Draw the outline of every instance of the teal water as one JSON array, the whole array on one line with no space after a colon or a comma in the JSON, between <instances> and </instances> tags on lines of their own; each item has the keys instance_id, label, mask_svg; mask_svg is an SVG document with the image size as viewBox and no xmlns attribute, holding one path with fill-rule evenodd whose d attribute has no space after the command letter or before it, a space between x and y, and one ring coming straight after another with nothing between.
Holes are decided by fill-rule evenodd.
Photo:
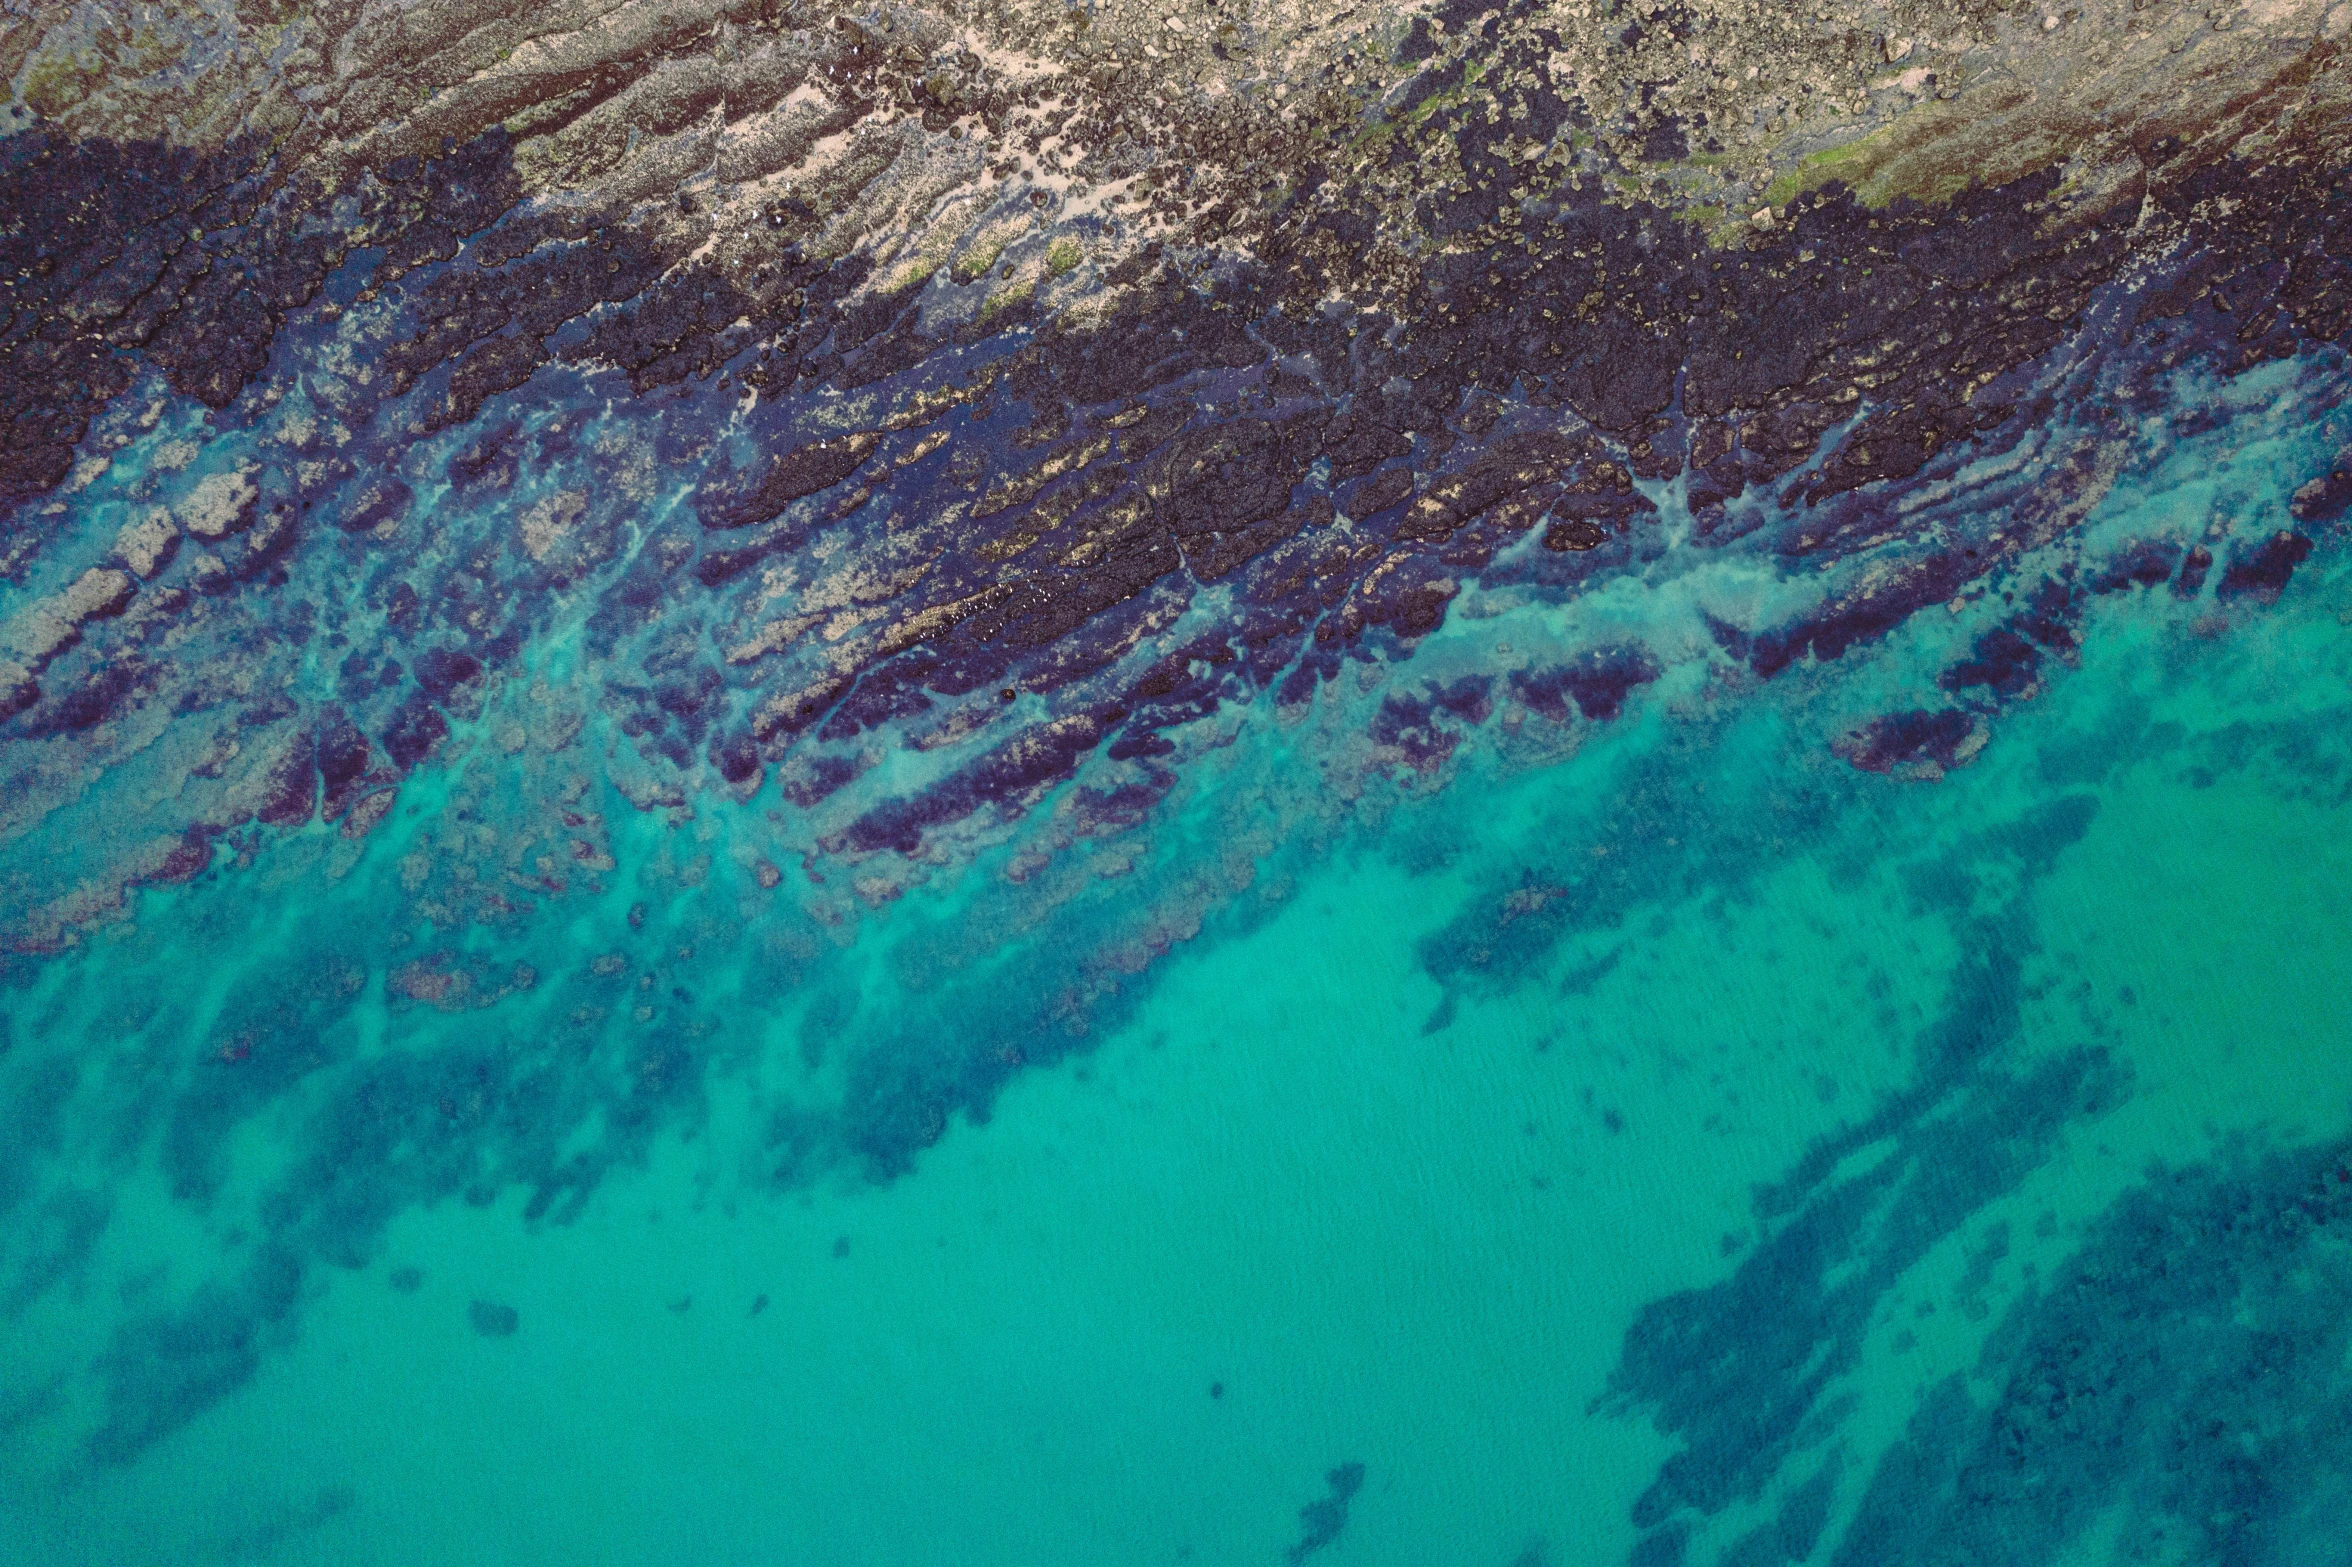
<instances>
[{"instance_id":1,"label":"teal water","mask_svg":"<svg viewBox=\"0 0 2352 1567\"><path fill-rule=\"evenodd\" d=\"M1850 769L1828 740L1919 688L1998 604L1923 617L1871 653L1760 685L1698 655L1690 605L1746 590L1735 578L1632 584L1568 607L1475 599L1416 658L1436 678L1639 627L1669 664L1614 723L1560 729L1507 706L1429 773L1367 750L1348 702L1238 715L1151 822L1092 835L1050 803L971 852L885 884L840 870L766 800L640 811L598 769L602 737L561 720L562 651L495 701L365 840L316 825L15 973L7 1014L0 1558L49 1563L1255 1562L1470 1563L2339 1560L2350 1264L2317 1213L2351 1132L2352 572L2323 552L2274 605L2231 609L2140 590L2094 603L2074 657L1938 782ZM2122 539L2278 505L2299 414L2280 409L2119 481L2083 536ZM2210 1411L2276 1487L2224 1506L2198 1487L2227 1464L2158 1450L2197 1418Z\"/></svg>"}]
</instances>

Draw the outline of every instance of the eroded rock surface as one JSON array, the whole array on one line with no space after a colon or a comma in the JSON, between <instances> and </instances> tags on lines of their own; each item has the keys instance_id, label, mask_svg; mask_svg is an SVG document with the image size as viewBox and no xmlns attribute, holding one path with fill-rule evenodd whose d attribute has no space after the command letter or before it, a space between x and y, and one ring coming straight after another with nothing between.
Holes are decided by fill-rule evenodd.
<instances>
[{"instance_id":1,"label":"eroded rock surface","mask_svg":"<svg viewBox=\"0 0 2352 1567\"><path fill-rule=\"evenodd\" d=\"M335 777L397 782L545 641L584 625L589 664L562 700L619 724L641 804L780 785L830 853L907 855L974 812L1025 808L1092 758L1147 769L1177 730L1258 689L1301 703L1349 661L1388 662L1439 627L1464 591L1571 595L1693 548L1754 551L1827 595L1795 621L1722 625L1721 647L1762 676L1867 643L2066 535L2110 479L2121 428L2072 408L2070 384L2126 355L2147 382L2188 362L2224 376L2340 338L2346 327L2343 6L2208 11L2144 3L2080 8L1527 5L1387 11L587 5L514 15L463 4L245 7L153 24L93 3L13 24L6 194L2 564L27 596L10 621L13 735L27 795L89 767L160 765L158 733L225 780L130 820L111 804L71 893L38 867L8 865L15 939L41 944L154 868L143 843L216 839L252 808L290 827L306 794L280 746L196 740L202 726L344 734ZM1954 492L2004 450L2040 450L2057 420L2078 449L1995 536L1956 541ZM2250 540L2218 557L2222 599L2275 596L2303 546ZM916 797L848 786L897 745L955 756ZM2333 519L2333 477L2313 476L2296 512Z\"/></svg>"}]
</instances>

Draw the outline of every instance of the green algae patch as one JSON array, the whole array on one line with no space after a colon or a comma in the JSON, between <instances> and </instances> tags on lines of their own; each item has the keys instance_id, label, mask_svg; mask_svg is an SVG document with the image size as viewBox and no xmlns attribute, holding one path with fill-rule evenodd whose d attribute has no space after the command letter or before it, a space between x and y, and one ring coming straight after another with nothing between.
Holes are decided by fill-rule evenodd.
<instances>
[{"instance_id":1,"label":"green algae patch","mask_svg":"<svg viewBox=\"0 0 2352 1567\"><path fill-rule=\"evenodd\" d=\"M1776 207L1833 181L1844 183L1864 205L1877 209L1905 197L1930 205L1944 204L1973 184L1997 184L2068 158L2065 140L2048 126L2016 115L2033 104L2033 93L2021 86L1994 90L1960 102L1926 102L1854 140L1814 152L1781 173L1765 192L1761 202Z\"/></svg>"},{"instance_id":2,"label":"green algae patch","mask_svg":"<svg viewBox=\"0 0 2352 1567\"><path fill-rule=\"evenodd\" d=\"M988 272L1005 249L1005 241L999 240L993 243L984 243L954 260L950 275L960 284L972 283Z\"/></svg>"},{"instance_id":3,"label":"green algae patch","mask_svg":"<svg viewBox=\"0 0 2352 1567\"><path fill-rule=\"evenodd\" d=\"M1810 154L1775 178L1765 193L1764 204L1775 207L1782 206L1797 196L1837 180L1862 193L1867 179L1890 148L1892 125L1875 130L1854 141ZM1867 194L1861 197L1869 205L1883 205L1891 194L1872 199Z\"/></svg>"},{"instance_id":4,"label":"green algae patch","mask_svg":"<svg viewBox=\"0 0 2352 1567\"><path fill-rule=\"evenodd\" d=\"M884 293L898 293L927 283L938 271L937 264L920 254L896 264L885 276L880 291Z\"/></svg>"},{"instance_id":5,"label":"green algae patch","mask_svg":"<svg viewBox=\"0 0 2352 1567\"><path fill-rule=\"evenodd\" d=\"M978 313L978 322L985 324L1028 303L1035 293L1036 284L1033 278L990 295L983 303Z\"/></svg>"},{"instance_id":6,"label":"green algae patch","mask_svg":"<svg viewBox=\"0 0 2352 1567\"><path fill-rule=\"evenodd\" d=\"M957 284L970 284L984 277L996 264L1008 248L1026 232L1030 225L1025 218L991 225L978 234L950 266L950 276Z\"/></svg>"},{"instance_id":7,"label":"green algae patch","mask_svg":"<svg viewBox=\"0 0 2352 1567\"><path fill-rule=\"evenodd\" d=\"M44 118L55 119L63 116L93 94L105 77L105 66L73 55L55 55L37 62L27 71L22 92L23 102Z\"/></svg>"},{"instance_id":8,"label":"green algae patch","mask_svg":"<svg viewBox=\"0 0 2352 1567\"><path fill-rule=\"evenodd\" d=\"M1358 133L1348 144L1346 150L1351 153L1370 153L1384 146L1392 136L1415 137L1434 116L1468 101L1490 68L1491 61L1481 57L1465 60L1461 82L1433 94L1400 116L1383 115L1378 122Z\"/></svg>"},{"instance_id":9,"label":"green algae patch","mask_svg":"<svg viewBox=\"0 0 2352 1567\"><path fill-rule=\"evenodd\" d=\"M1083 259L1084 249L1077 241L1065 237L1054 240L1048 249L1044 261L1045 273L1048 279L1057 279L1074 270Z\"/></svg>"}]
</instances>

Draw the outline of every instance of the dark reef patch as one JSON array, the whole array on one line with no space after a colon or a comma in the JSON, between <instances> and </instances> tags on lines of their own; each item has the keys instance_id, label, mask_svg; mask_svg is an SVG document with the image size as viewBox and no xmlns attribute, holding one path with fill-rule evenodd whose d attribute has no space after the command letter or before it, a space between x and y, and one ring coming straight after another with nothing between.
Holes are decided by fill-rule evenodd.
<instances>
[{"instance_id":1,"label":"dark reef patch","mask_svg":"<svg viewBox=\"0 0 2352 1567\"><path fill-rule=\"evenodd\" d=\"M1325 1476L1328 1495L1306 1505L1300 1511L1300 1538L1286 1551L1286 1560L1295 1565L1337 1540L1347 1525L1351 1501L1363 1485L1365 1470L1363 1463L1350 1461L1334 1468Z\"/></svg>"},{"instance_id":2,"label":"dark reef patch","mask_svg":"<svg viewBox=\"0 0 2352 1567\"><path fill-rule=\"evenodd\" d=\"M2095 1048L2033 1058L2020 1038L2030 939L2017 902L1995 919L1972 915L1986 887L2032 886L2087 829L2096 806L2089 796L2067 796L1908 869L1917 897L1962 921L1961 960L1950 976L1943 1015L1918 1034L1914 1082L1812 1146L1781 1179L1755 1193L1761 1240L1724 1282L1649 1303L1634 1321L1598 1409L1648 1413L1681 1444L1634 1506L1633 1521L1646 1535L1633 1560L1681 1561L1692 1532L1732 1508L1758 1499L1843 1419L1838 1382L1856 1363L1892 1289L1912 1266L2047 1160L2068 1128L2114 1108L2130 1093L2129 1067ZM1793 1485L1786 1528L1802 1534L1815 1504Z\"/></svg>"},{"instance_id":3,"label":"dark reef patch","mask_svg":"<svg viewBox=\"0 0 2352 1567\"><path fill-rule=\"evenodd\" d=\"M2337 452L2327 471L2306 482L2296 490L2290 504L2291 514L2299 523L2326 524L2337 522L2352 506L2352 445L2348 445Z\"/></svg>"},{"instance_id":4,"label":"dark reef patch","mask_svg":"<svg viewBox=\"0 0 2352 1567\"><path fill-rule=\"evenodd\" d=\"M468 1308L468 1321L475 1333L483 1337L496 1338L511 1337L517 1333L520 1324L519 1313L514 1307L477 1298L470 1302Z\"/></svg>"},{"instance_id":5,"label":"dark reef patch","mask_svg":"<svg viewBox=\"0 0 2352 1567\"><path fill-rule=\"evenodd\" d=\"M1513 671L1509 680L1514 695L1529 708L1556 722L1567 723L1569 702L1588 721L1606 721L1618 717L1631 691L1660 677L1662 667L1643 650L1634 646L1590 650L1569 663L1536 670Z\"/></svg>"},{"instance_id":6,"label":"dark reef patch","mask_svg":"<svg viewBox=\"0 0 2352 1567\"><path fill-rule=\"evenodd\" d=\"M2096 1523L2116 1528L2114 1550L2127 1557L2163 1550L2187 1560L2285 1563L2342 1559L2341 1520L2352 1493L2340 1456L2352 1434L2352 1243L2352 1147L2339 1143L2291 1151L2234 1150L2213 1165L2158 1170L2095 1221L2074 1255L2043 1287L2020 1300L1994 1334L1973 1377L1955 1376L1935 1389L1876 1468L1831 1561L1844 1567L1897 1559L1926 1564L2053 1558L2079 1546Z\"/></svg>"},{"instance_id":7,"label":"dark reef patch","mask_svg":"<svg viewBox=\"0 0 2352 1567\"><path fill-rule=\"evenodd\" d=\"M259 1369L263 1352L291 1341L305 1276L304 1262L285 1246L268 1245L230 1280L206 1282L179 1311L132 1320L119 1328L95 1367L104 1391L105 1419L88 1437L85 1450L93 1462L109 1466L128 1464L148 1447L248 1382Z\"/></svg>"},{"instance_id":8,"label":"dark reef patch","mask_svg":"<svg viewBox=\"0 0 2352 1567\"><path fill-rule=\"evenodd\" d=\"M2296 567L2310 556L2314 542L2303 534L2281 530L2251 549L2234 552L2214 592L2218 602L2249 597L2260 603L2274 602L2286 587Z\"/></svg>"},{"instance_id":9,"label":"dark reef patch","mask_svg":"<svg viewBox=\"0 0 2352 1567\"><path fill-rule=\"evenodd\" d=\"M2003 1193L2047 1157L2064 1125L2117 1103L2124 1085L2120 1069L2104 1059L2085 1055L2060 1059L2016 1077L1984 1074L1946 1091L1950 1104L1923 1097L1874 1117L1869 1136L1838 1139L1847 1150L1893 1135L1897 1151L1856 1177L1813 1185L1726 1283L1648 1305L1629 1332L1605 1405L1625 1411L1645 1407L1686 1445L1664 1465L1634 1508L1633 1521L1647 1531L1670 1526L1686 1513L1709 1516L1756 1495L1794 1457L1841 1374L1853 1367L1881 1302L1899 1277L1968 1216Z\"/></svg>"},{"instance_id":10,"label":"dark reef patch","mask_svg":"<svg viewBox=\"0 0 2352 1567\"><path fill-rule=\"evenodd\" d=\"M1933 780L1973 758L1975 748L1983 742L1983 733L1969 714L1955 709L1909 711L1877 718L1833 742L1833 751L1858 769L1913 780Z\"/></svg>"}]
</instances>

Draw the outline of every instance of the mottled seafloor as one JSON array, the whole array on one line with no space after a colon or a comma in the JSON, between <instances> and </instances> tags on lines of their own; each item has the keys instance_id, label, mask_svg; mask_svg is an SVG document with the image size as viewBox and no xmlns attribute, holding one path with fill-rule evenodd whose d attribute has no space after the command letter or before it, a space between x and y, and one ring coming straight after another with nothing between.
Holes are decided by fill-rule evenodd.
<instances>
[{"instance_id":1,"label":"mottled seafloor","mask_svg":"<svg viewBox=\"0 0 2352 1567\"><path fill-rule=\"evenodd\" d=\"M1461 1567L2352 1565L2352 221L2343 6L2169 7L1447 5L1424 11L571 5L537 16L360 4L36 9L0 33L11 98L0 133L0 1090L0 1562L36 1564L1457 1564Z\"/></svg>"}]
</instances>

